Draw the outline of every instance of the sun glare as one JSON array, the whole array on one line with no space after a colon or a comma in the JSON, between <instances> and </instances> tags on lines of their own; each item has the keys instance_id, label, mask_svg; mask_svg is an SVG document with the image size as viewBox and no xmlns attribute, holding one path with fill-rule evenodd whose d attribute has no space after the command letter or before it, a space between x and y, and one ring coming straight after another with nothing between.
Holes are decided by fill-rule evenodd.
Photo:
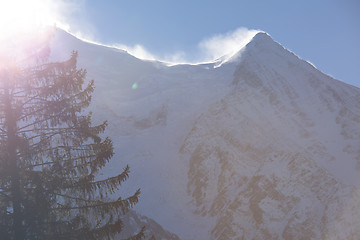
<instances>
[{"instance_id":1,"label":"sun glare","mask_svg":"<svg viewBox=\"0 0 360 240\"><path fill-rule=\"evenodd\" d=\"M6 67L9 63L9 61L17 61L25 57L28 52L36 48L45 36L44 31L53 25L62 26L58 20L60 15L61 5L61 1L56 2L56 0L0 0L0 69Z\"/></svg>"},{"instance_id":2,"label":"sun glare","mask_svg":"<svg viewBox=\"0 0 360 240\"><path fill-rule=\"evenodd\" d=\"M25 33L30 32L36 29L47 26L56 24L56 10L53 1L47 0L0 0L0 40L13 37L20 33Z\"/></svg>"}]
</instances>

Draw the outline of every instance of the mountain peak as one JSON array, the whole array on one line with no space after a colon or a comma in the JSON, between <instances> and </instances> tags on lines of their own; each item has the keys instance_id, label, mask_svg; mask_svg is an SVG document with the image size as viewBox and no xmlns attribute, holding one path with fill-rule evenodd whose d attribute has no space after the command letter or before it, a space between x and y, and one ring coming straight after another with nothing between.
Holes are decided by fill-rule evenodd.
<instances>
[{"instance_id":1,"label":"mountain peak","mask_svg":"<svg viewBox=\"0 0 360 240\"><path fill-rule=\"evenodd\" d=\"M271 52L281 50L285 50L281 45L272 39L270 35L265 32L261 31L257 33L253 36L253 37L245 46L240 49L235 53L227 55L224 56L218 59L217 64L215 67L218 67L225 63L230 62L236 62L240 60L244 54L256 55L260 54L260 55L265 52Z\"/></svg>"},{"instance_id":2,"label":"mountain peak","mask_svg":"<svg viewBox=\"0 0 360 240\"><path fill-rule=\"evenodd\" d=\"M257 35L256 33L250 42L248 43L255 42L260 42L269 41L269 40L273 41L271 37L268 33L260 31L259 33L258 31Z\"/></svg>"},{"instance_id":3,"label":"mountain peak","mask_svg":"<svg viewBox=\"0 0 360 240\"><path fill-rule=\"evenodd\" d=\"M290 51L274 40L272 38L268 33L264 32L258 32L247 44L236 53L231 55L225 56L219 61L215 67L219 67L225 63L237 63L247 60L251 59L259 64L262 63L265 65L272 65L274 64L292 62L294 65L300 58Z\"/></svg>"},{"instance_id":4,"label":"mountain peak","mask_svg":"<svg viewBox=\"0 0 360 240\"><path fill-rule=\"evenodd\" d=\"M264 32L258 32L252 39L245 47L246 51L250 51L256 53L274 51L281 51L286 50L282 45L272 39L270 35Z\"/></svg>"}]
</instances>

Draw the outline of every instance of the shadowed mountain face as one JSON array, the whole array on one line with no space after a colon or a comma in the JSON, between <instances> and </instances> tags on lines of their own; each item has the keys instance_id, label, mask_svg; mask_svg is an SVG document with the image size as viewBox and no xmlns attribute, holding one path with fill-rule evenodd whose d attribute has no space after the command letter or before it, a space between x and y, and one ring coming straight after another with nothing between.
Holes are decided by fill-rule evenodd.
<instances>
[{"instance_id":1,"label":"shadowed mountain face","mask_svg":"<svg viewBox=\"0 0 360 240\"><path fill-rule=\"evenodd\" d=\"M209 64L168 66L159 62L141 61L119 50L86 43L58 30L53 41L52 59L63 59L73 50L79 50L79 65L87 69L89 79L95 79L96 88L91 108L97 121L107 119L110 123L107 134L113 139L116 154L103 174L113 175L128 163L132 170L132 175L124 188L124 192L131 192L141 186L142 192L141 199L135 210L155 220L164 228L176 234L182 239L359 239L360 233L360 89L340 82L322 73L275 42L266 33L258 33L247 46L230 58Z\"/></svg>"}]
</instances>

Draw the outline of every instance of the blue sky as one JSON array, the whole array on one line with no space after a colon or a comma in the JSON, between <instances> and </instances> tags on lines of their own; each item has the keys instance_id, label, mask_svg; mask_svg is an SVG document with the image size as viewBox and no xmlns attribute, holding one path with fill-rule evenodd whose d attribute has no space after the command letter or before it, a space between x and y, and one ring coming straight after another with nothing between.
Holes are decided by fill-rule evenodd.
<instances>
[{"instance_id":1,"label":"blue sky","mask_svg":"<svg viewBox=\"0 0 360 240\"><path fill-rule=\"evenodd\" d=\"M171 59L184 62L195 62L210 58L224 50L222 42L218 41L211 50L207 44L213 40L232 40L241 41L241 37L248 38L253 32L245 30L262 30L270 34L272 38L302 58L311 62L321 71L347 83L360 87L360 0L304 0L300 1L280 0L265 0L261 1L251 0L244 1L238 0L209 1L201 0L101 0L37 0L41 4L52 2L51 14L44 14L48 17L55 16L67 25L67 30L90 40L105 44L123 47L136 54L162 60L167 60ZM214 54L215 47L221 48ZM9 11L3 8L5 14ZM23 15L29 11L22 12ZM3 1L7 3L12 1Z\"/></svg>"},{"instance_id":2,"label":"blue sky","mask_svg":"<svg viewBox=\"0 0 360 240\"><path fill-rule=\"evenodd\" d=\"M83 36L105 44L123 44L129 46L140 45L153 55L163 59L174 54L181 54L186 61L196 61L200 56L199 43L216 35L227 35L241 27L249 29L263 30L268 33L277 41L304 59L309 61L322 71L340 80L360 87L360 1L354 0L340 0L336 1L328 0L296 1L275 0L271 1L237 1L225 0L221 1L189 0L176 1L168 0L137 1L133 0L125 1L107 1L88 0L78 2L78 9L69 14L70 24L70 31L82 32Z\"/></svg>"}]
</instances>

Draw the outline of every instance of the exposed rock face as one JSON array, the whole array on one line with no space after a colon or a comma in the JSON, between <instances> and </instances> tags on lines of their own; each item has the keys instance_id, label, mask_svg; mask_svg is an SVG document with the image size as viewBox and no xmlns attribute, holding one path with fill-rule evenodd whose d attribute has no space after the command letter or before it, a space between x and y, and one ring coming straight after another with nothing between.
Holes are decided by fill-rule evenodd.
<instances>
[{"instance_id":1,"label":"exposed rock face","mask_svg":"<svg viewBox=\"0 0 360 240\"><path fill-rule=\"evenodd\" d=\"M343 224L342 235L338 234L339 239L355 239L360 237L360 224L355 222L346 225L359 211L344 215L349 203L353 208L360 203L359 198L354 198L358 193L359 182L353 181L355 176L349 177L345 174L354 175L356 171L345 173L335 169L336 164L353 165L356 169L359 165L360 90L342 84L326 76L314 72L311 66L284 50L265 36L256 36L242 55L242 59L234 74L234 90L222 99L212 104L197 120L182 146L181 153L189 159L188 184L188 192L192 197L198 214L215 217L217 222L211 233L213 239L336 239L332 233L335 224ZM285 70L277 66L286 66Z\"/></svg>"}]
</instances>

